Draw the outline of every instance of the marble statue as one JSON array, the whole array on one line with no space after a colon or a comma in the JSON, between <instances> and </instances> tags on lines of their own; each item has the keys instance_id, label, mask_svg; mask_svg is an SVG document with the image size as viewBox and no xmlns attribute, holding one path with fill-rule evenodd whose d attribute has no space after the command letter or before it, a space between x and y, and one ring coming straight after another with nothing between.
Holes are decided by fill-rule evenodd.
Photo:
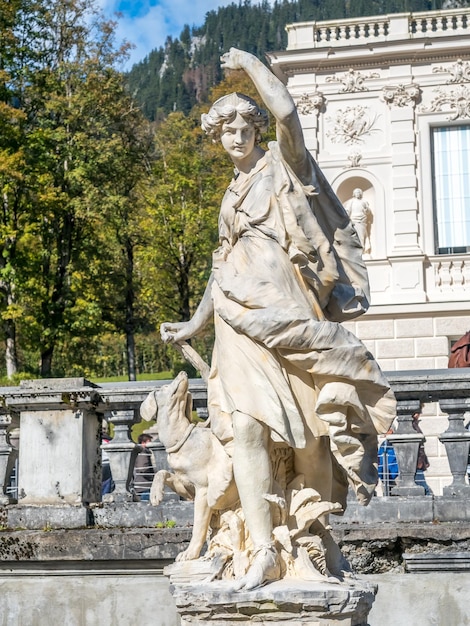
<instances>
[{"instance_id":1,"label":"marble statue","mask_svg":"<svg viewBox=\"0 0 470 626\"><path fill-rule=\"evenodd\" d=\"M370 233L372 217L372 213L368 203L363 197L363 191L359 188L353 189L353 196L345 204L345 208L355 228L362 246L365 254L369 254L371 252Z\"/></svg>"},{"instance_id":2,"label":"marble statue","mask_svg":"<svg viewBox=\"0 0 470 626\"><path fill-rule=\"evenodd\" d=\"M211 138L222 143L236 170L222 200L219 221L219 246L213 256L212 271L203 298L190 321L161 324L162 340L177 345L198 334L211 320L215 324L215 344L207 382L210 431L225 451L205 472L223 475L233 471L238 503L212 516L210 537L204 560L214 562L213 577L232 580L234 590L249 590L285 577L328 580L344 575L346 565L328 530L328 514L344 511L349 484L362 504L368 504L377 482L377 433L386 433L395 414L395 400L383 374L367 348L339 323L362 314L368 307L368 284L361 243L347 214L305 146L296 107L285 86L252 54L233 48L221 57L223 68L246 71L276 122L277 140L263 149L259 143L268 121L267 113L250 98L237 92L218 99L202 118L202 127ZM198 558L199 546L186 558Z\"/></svg>"}]
</instances>

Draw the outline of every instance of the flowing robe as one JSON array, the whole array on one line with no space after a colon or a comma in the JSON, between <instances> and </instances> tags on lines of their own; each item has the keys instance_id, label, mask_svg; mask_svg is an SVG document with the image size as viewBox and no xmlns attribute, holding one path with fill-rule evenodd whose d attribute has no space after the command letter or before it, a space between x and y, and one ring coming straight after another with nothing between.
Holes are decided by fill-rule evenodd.
<instances>
[{"instance_id":1,"label":"flowing robe","mask_svg":"<svg viewBox=\"0 0 470 626\"><path fill-rule=\"evenodd\" d=\"M368 503L377 481L377 433L386 433L396 413L394 397L383 374L367 348L337 321L358 316L367 306L367 276L361 257L361 245L347 215L314 162L312 186L304 187L283 160L277 143L273 142L248 178L233 180L223 198L219 220L220 248L214 253L212 294L215 324L215 344L208 386L209 405L213 414L224 416L240 411L267 425L274 440L284 442L297 450L306 447L307 428L314 437L329 436L332 461L355 488L359 501ZM230 430L220 418L212 426L216 435L224 442L230 438Z\"/></svg>"}]
</instances>

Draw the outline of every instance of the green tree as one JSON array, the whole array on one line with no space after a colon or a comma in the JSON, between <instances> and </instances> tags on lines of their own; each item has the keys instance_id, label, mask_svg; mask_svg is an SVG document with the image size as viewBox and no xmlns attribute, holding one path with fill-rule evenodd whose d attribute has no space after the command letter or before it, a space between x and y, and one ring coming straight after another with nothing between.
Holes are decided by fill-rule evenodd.
<instances>
[{"instance_id":1,"label":"green tree","mask_svg":"<svg viewBox=\"0 0 470 626\"><path fill-rule=\"evenodd\" d=\"M18 37L18 28L22 4L21 0L5 1L1 0L0 5L0 208L0 297L1 335L4 343L6 372L8 377L12 377L18 370L16 321L19 311L16 301L16 270L18 241L21 237L25 198L24 182L25 178L25 162L24 135L26 116L18 107L19 98L21 94L18 77L21 73L21 66L27 54L27 49Z\"/></svg>"},{"instance_id":2,"label":"green tree","mask_svg":"<svg viewBox=\"0 0 470 626\"><path fill-rule=\"evenodd\" d=\"M208 278L211 265L211 254L216 246L218 209L225 182L221 173L221 153L219 147L211 143L202 133L197 115L186 116L181 113L172 113L158 128L156 134L156 159L153 167L151 180L145 192L147 212L141 228L149 236L149 245L141 251L139 260L144 274L144 287L141 293L141 304L147 311L155 326L166 320L188 320L200 300Z\"/></svg>"},{"instance_id":3,"label":"green tree","mask_svg":"<svg viewBox=\"0 0 470 626\"><path fill-rule=\"evenodd\" d=\"M73 336L96 337L102 324L118 324L117 316L104 315L107 303L101 294L117 291L103 285L112 281L112 272L107 264L116 262L109 250L116 241L116 231L110 219L133 201L132 194L138 181L145 173L145 160L150 144L145 121L129 95L118 67L127 54L126 48L116 48L114 41L114 24L101 20L94 0L47 0L36 3L23 2L17 14L16 32L22 36L16 59L22 63L21 72L10 74L19 113L22 117L22 177L19 195L19 210L22 220L16 232L21 232L21 238L15 240L16 262L10 263L9 272L15 274L18 318L24 344L28 347L40 346L41 376L51 376L54 351ZM11 165L8 169L10 177L15 173Z\"/></svg>"}]
</instances>

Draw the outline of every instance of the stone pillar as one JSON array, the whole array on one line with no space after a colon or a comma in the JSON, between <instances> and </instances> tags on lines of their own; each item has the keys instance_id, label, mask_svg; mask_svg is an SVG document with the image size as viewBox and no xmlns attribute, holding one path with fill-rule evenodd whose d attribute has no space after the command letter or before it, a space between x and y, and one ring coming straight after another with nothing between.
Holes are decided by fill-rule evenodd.
<instances>
[{"instance_id":1,"label":"stone pillar","mask_svg":"<svg viewBox=\"0 0 470 626\"><path fill-rule=\"evenodd\" d=\"M134 498L130 490L130 484L132 480L134 464L139 450L139 446L131 440L131 426L141 420L135 409L128 409L126 410L116 410L106 411L104 414L108 422L114 424L114 435L112 440L108 444L103 444L102 448L105 448L109 456L111 471L115 487L114 492L103 495L103 501L119 503L128 502L132 502Z\"/></svg>"},{"instance_id":2,"label":"stone pillar","mask_svg":"<svg viewBox=\"0 0 470 626\"><path fill-rule=\"evenodd\" d=\"M466 482L467 468L470 445L470 432L464 428L464 415L469 409L468 399L464 398L456 398L454 399L443 399L439 401L440 408L444 413L448 414L449 424L447 430L439 436L439 440L444 444L446 451L453 479L451 485L444 487L443 492L444 496L464 496L468 498L470 494L470 485Z\"/></svg>"},{"instance_id":3,"label":"stone pillar","mask_svg":"<svg viewBox=\"0 0 470 626\"><path fill-rule=\"evenodd\" d=\"M7 440L7 429L11 422L11 418L9 414L5 413L1 413L0 416L0 505L4 505L9 504L10 500L6 492L11 466L10 460L13 449L9 444Z\"/></svg>"},{"instance_id":4,"label":"stone pillar","mask_svg":"<svg viewBox=\"0 0 470 626\"><path fill-rule=\"evenodd\" d=\"M147 447L151 449L154 455L156 466L156 472L163 470L170 470L167 460L167 454L165 448L159 439L157 435L153 434L154 439ZM164 497L162 503L175 502L180 500L179 496L167 486L165 486L164 493Z\"/></svg>"},{"instance_id":5,"label":"stone pillar","mask_svg":"<svg viewBox=\"0 0 470 626\"><path fill-rule=\"evenodd\" d=\"M291 82L289 86L292 92L299 92L302 87L302 91L301 95L294 95L294 97L302 126L306 147L314 158L318 159L319 145L318 133L319 131L319 115L324 107L325 99L323 93L318 90L315 85L313 91L311 86L303 85L305 86L295 85ZM316 80L313 75L312 80Z\"/></svg>"},{"instance_id":6,"label":"stone pillar","mask_svg":"<svg viewBox=\"0 0 470 626\"><path fill-rule=\"evenodd\" d=\"M24 381L6 397L7 408L19 413L21 434L19 450L18 505L9 507L8 517L9 525L29 528L86 526L89 520L87 507L90 502L100 501L101 478L100 469L100 420L95 410L97 401L96 386L82 378L70 379L49 379L34 381Z\"/></svg>"},{"instance_id":7,"label":"stone pillar","mask_svg":"<svg viewBox=\"0 0 470 626\"><path fill-rule=\"evenodd\" d=\"M392 496L416 496L425 495L424 487L415 483L415 477L419 447L424 440L424 435L415 431L412 425L412 416L414 412L419 412L421 408L421 404L419 400L397 400L397 406L398 426L395 433L387 437L394 447L399 469L399 475L396 486L391 489Z\"/></svg>"},{"instance_id":8,"label":"stone pillar","mask_svg":"<svg viewBox=\"0 0 470 626\"><path fill-rule=\"evenodd\" d=\"M398 82L384 86L382 97L390 110L391 161L392 171L392 187L391 192L393 216L393 244L390 253L390 260L392 272L392 287L396 302L425 302L426 298L424 286L424 257L419 242L419 230L417 192L416 134L415 107L420 98L420 87L412 81L412 71L409 65L393 67L390 79Z\"/></svg>"}]
</instances>

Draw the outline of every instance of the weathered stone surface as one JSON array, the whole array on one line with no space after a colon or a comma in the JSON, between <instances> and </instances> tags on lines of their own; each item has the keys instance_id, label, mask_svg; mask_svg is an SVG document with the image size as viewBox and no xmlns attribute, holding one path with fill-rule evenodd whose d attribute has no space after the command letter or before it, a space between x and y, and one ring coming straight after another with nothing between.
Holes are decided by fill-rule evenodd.
<instances>
[{"instance_id":1,"label":"weathered stone surface","mask_svg":"<svg viewBox=\"0 0 470 626\"><path fill-rule=\"evenodd\" d=\"M81 506L63 505L46 505L42 506L38 505L14 505L6 508L7 522L8 528L36 529L81 528L88 526L90 523L90 517L89 510L85 507Z\"/></svg>"},{"instance_id":2,"label":"weathered stone surface","mask_svg":"<svg viewBox=\"0 0 470 626\"><path fill-rule=\"evenodd\" d=\"M226 581L219 581L208 584L179 584L170 586L183 625L238 626L254 624L272 624L278 626L326 626L337 624L344 626L359 626L367 624L367 617L377 591L376 585L358 580L349 580L343 584L313 583L299 580L284 579L250 591L233 591L233 583Z\"/></svg>"},{"instance_id":3,"label":"weathered stone surface","mask_svg":"<svg viewBox=\"0 0 470 626\"><path fill-rule=\"evenodd\" d=\"M420 555L431 554L442 554L468 551L470 547L470 527L469 523L453 524L410 524L378 524L372 525L364 524L342 525L335 526L333 533L343 552L355 573L376 575L388 572L405 572L404 553Z\"/></svg>"},{"instance_id":4,"label":"weathered stone surface","mask_svg":"<svg viewBox=\"0 0 470 626\"><path fill-rule=\"evenodd\" d=\"M34 531L21 530L0 532L0 562L52 562L71 561L120 561L124 560L141 561L142 568L146 560L161 560L163 565L173 561L189 542L191 531L184 529L163 529L149 528L144 530L140 529L97 529Z\"/></svg>"},{"instance_id":5,"label":"weathered stone surface","mask_svg":"<svg viewBox=\"0 0 470 626\"><path fill-rule=\"evenodd\" d=\"M446 552L419 554L414 554L406 553L403 555L405 563L405 568L407 572L430 572L443 571L447 572L456 571L470 571L470 553L468 550L464 552Z\"/></svg>"},{"instance_id":6,"label":"weathered stone surface","mask_svg":"<svg viewBox=\"0 0 470 626\"><path fill-rule=\"evenodd\" d=\"M155 527L156 524L162 524L173 523L179 527L192 526L193 512L193 502L171 502L166 502L164 506L153 507L148 503L126 503L94 505L91 506L95 525L105 528L126 527Z\"/></svg>"},{"instance_id":7,"label":"weathered stone surface","mask_svg":"<svg viewBox=\"0 0 470 626\"><path fill-rule=\"evenodd\" d=\"M357 502L350 500L344 515L340 518L335 516L336 523L362 523L366 522L372 524L389 522L393 520L397 523L418 522L431 522L433 519L433 498L424 496L421 497L417 496L408 498L397 496L384 497L378 498L373 498L367 507L362 506Z\"/></svg>"}]
</instances>

